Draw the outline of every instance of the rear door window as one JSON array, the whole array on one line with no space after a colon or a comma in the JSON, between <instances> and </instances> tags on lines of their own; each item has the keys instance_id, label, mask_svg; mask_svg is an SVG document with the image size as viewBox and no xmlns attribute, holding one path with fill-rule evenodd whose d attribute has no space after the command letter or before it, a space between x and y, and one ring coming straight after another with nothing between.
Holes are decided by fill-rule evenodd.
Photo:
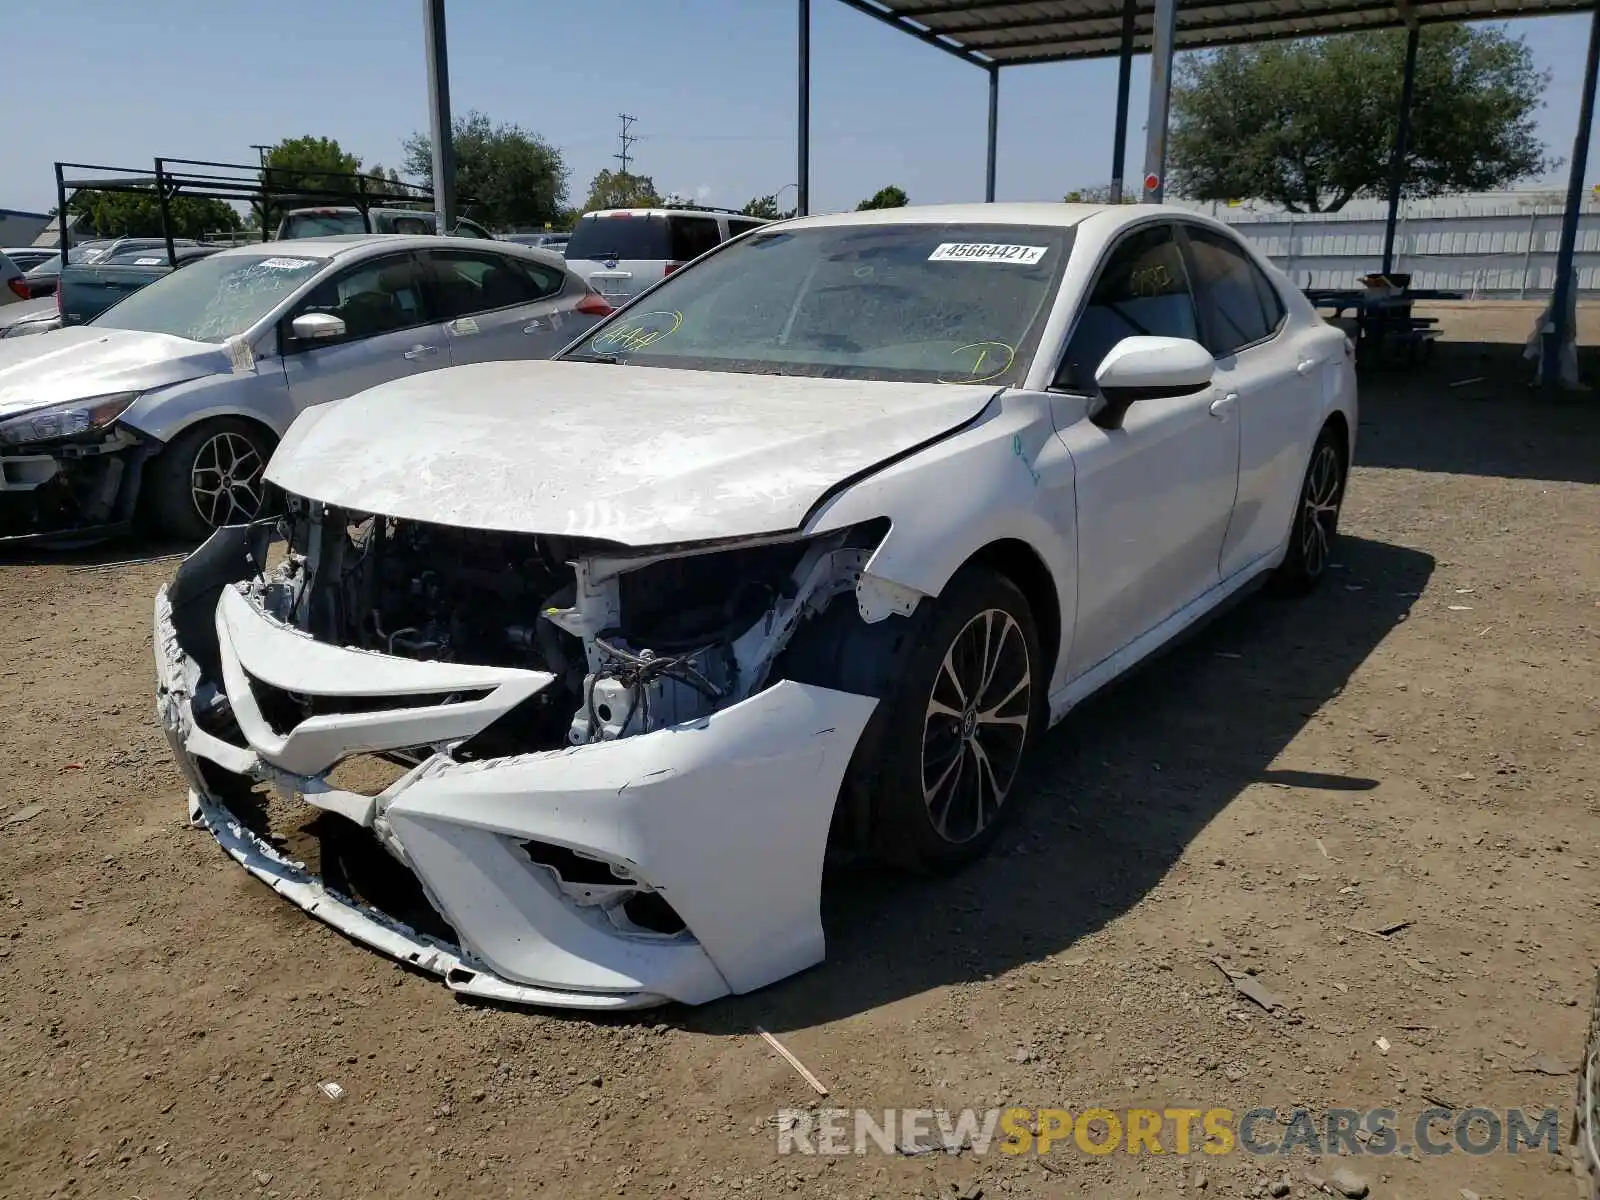
<instances>
[{"instance_id":1,"label":"rear door window","mask_svg":"<svg viewBox=\"0 0 1600 1200\"><path fill-rule=\"evenodd\" d=\"M564 276L555 269L488 252L443 250L427 253L431 263L436 313L445 320L533 302L559 292Z\"/></svg>"},{"instance_id":2,"label":"rear door window","mask_svg":"<svg viewBox=\"0 0 1600 1200\"><path fill-rule=\"evenodd\" d=\"M566 249L568 259L600 260L667 260L673 257L670 251L667 218L660 216L639 216L621 214L606 216L587 216L579 220Z\"/></svg>"},{"instance_id":3,"label":"rear door window","mask_svg":"<svg viewBox=\"0 0 1600 1200\"><path fill-rule=\"evenodd\" d=\"M1281 306L1271 312L1264 310L1262 290L1258 278L1262 274L1242 249L1225 236L1204 228L1186 225L1185 230L1195 268L1199 293L1203 300L1206 344L1215 356L1223 357L1268 338L1281 317Z\"/></svg>"},{"instance_id":4,"label":"rear door window","mask_svg":"<svg viewBox=\"0 0 1600 1200\"><path fill-rule=\"evenodd\" d=\"M723 240L715 217L674 216L669 218L671 230L671 260L686 262L716 247Z\"/></svg>"}]
</instances>

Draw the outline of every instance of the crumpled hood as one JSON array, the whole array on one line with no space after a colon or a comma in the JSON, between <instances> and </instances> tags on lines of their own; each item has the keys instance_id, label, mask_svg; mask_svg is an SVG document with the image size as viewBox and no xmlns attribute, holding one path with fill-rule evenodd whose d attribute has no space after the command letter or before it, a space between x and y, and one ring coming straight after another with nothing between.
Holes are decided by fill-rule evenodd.
<instances>
[{"instance_id":1,"label":"crumpled hood","mask_svg":"<svg viewBox=\"0 0 1600 1200\"><path fill-rule=\"evenodd\" d=\"M90 326L74 326L16 339L0 339L0 417L46 405L119 392L144 391L208 375L228 373L233 367L226 347L164 335Z\"/></svg>"},{"instance_id":2,"label":"crumpled hood","mask_svg":"<svg viewBox=\"0 0 1600 1200\"><path fill-rule=\"evenodd\" d=\"M992 386L889 383L708 372L555 361L480 363L408 377L303 413L290 428L268 467L268 479L290 492L359 511L463 527L598 538L639 547L792 530L832 485L956 428L979 414L998 389Z\"/></svg>"}]
</instances>

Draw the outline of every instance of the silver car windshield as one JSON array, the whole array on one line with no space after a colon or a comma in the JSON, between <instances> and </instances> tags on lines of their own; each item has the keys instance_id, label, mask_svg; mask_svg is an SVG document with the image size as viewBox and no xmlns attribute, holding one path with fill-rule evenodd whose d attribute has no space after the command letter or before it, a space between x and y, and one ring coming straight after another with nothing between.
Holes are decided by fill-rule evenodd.
<instances>
[{"instance_id":1,"label":"silver car windshield","mask_svg":"<svg viewBox=\"0 0 1600 1200\"><path fill-rule=\"evenodd\" d=\"M88 323L97 326L171 335L192 340L217 343L244 332L327 265L328 259L265 254L257 255L221 255L200 259L134 292Z\"/></svg>"},{"instance_id":2,"label":"silver car windshield","mask_svg":"<svg viewBox=\"0 0 1600 1200\"><path fill-rule=\"evenodd\" d=\"M1072 242L1072 230L1064 227L909 222L753 232L671 277L567 351L561 358L693 369L917 382L1016 384L1023 376L1050 310Z\"/></svg>"}]
</instances>

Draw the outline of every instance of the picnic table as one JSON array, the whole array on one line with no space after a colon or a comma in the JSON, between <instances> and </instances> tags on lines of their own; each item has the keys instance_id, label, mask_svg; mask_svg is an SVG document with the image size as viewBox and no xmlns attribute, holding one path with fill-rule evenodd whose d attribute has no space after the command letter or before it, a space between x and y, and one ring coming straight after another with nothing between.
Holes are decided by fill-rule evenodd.
<instances>
[{"instance_id":1,"label":"picnic table","mask_svg":"<svg viewBox=\"0 0 1600 1200\"><path fill-rule=\"evenodd\" d=\"M1331 310L1335 322L1351 312L1354 320L1358 362L1369 363L1379 360L1391 351L1402 351L1406 362L1414 362L1419 353L1429 351L1439 334L1437 318L1412 316L1412 305L1420 301L1460 300L1465 298L1463 293L1432 289L1410 289L1407 277L1390 276L1388 282L1394 286L1386 290L1379 288L1333 289L1306 288L1304 293L1313 306L1321 310Z\"/></svg>"}]
</instances>

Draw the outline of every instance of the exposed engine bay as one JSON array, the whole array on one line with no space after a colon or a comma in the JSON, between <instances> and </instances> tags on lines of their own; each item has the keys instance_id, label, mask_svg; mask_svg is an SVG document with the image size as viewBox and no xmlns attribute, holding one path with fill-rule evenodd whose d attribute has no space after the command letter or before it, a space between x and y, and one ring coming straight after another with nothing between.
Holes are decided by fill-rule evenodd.
<instances>
[{"instance_id":1,"label":"exposed engine bay","mask_svg":"<svg viewBox=\"0 0 1600 1200\"><path fill-rule=\"evenodd\" d=\"M645 552L584 540L466 529L357 513L289 496L281 528L289 548L284 562L244 585L247 597L267 615L326 643L421 660L531 669L552 673L557 680L514 711L454 748L453 758L469 761L620 738L696 720L761 690L773 662L803 619L852 587L887 525L878 522L817 539L781 535L727 546L693 546ZM309 717L315 700L294 697Z\"/></svg>"}]
</instances>

